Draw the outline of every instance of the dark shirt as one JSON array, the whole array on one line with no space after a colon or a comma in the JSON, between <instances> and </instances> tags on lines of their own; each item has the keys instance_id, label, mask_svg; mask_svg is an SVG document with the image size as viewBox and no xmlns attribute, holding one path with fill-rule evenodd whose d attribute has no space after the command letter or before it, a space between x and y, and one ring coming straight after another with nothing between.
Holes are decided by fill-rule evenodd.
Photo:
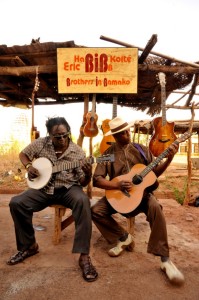
<instances>
[{"instance_id":1,"label":"dark shirt","mask_svg":"<svg viewBox=\"0 0 199 300\"><path fill-rule=\"evenodd\" d=\"M114 162L107 164L97 164L94 174L93 179L94 184L95 182L100 175L104 178L108 177L111 180L116 177L120 175L123 175L129 173L133 166L140 163L142 164L146 164L145 158L143 156L140 152L134 145L135 144L131 143L124 148L119 147L117 144L113 144L112 146L108 148L104 154L114 154ZM153 161L153 157L149 150L146 146L142 145L140 145L142 149L145 154L148 164Z\"/></svg>"}]
</instances>

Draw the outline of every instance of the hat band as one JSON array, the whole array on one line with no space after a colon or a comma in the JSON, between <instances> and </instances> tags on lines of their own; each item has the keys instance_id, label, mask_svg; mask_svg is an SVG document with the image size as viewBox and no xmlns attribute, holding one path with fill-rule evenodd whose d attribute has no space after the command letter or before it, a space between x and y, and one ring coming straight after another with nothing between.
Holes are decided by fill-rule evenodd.
<instances>
[{"instance_id":1,"label":"hat band","mask_svg":"<svg viewBox=\"0 0 199 300\"><path fill-rule=\"evenodd\" d=\"M116 132L124 128L129 125L126 121L125 123L113 129L111 129L112 133Z\"/></svg>"}]
</instances>

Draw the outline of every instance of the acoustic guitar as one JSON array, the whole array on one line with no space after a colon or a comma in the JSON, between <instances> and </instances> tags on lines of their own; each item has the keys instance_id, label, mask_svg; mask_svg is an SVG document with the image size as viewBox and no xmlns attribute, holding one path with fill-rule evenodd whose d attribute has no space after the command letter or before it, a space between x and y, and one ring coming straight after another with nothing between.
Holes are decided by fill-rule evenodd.
<instances>
[{"instance_id":1,"label":"acoustic guitar","mask_svg":"<svg viewBox=\"0 0 199 300\"><path fill-rule=\"evenodd\" d=\"M115 143L115 139L114 139L113 135L108 135L110 136L103 136L103 138L100 144L100 153L103 154L105 150L106 150L113 144L111 143ZM110 129L109 123L110 121L110 119L106 119L104 120L103 121L101 127L103 134L107 133ZM112 115L112 119L116 117L117 115L117 96L114 96L113 99L113 106Z\"/></svg>"},{"instance_id":2,"label":"acoustic guitar","mask_svg":"<svg viewBox=\"0 0 199 300\"><path fill-rule=\"evenodd\" d=\"M166 99L166 94L165 87L166 83L165 78L165 74L161 72L158 75L160 84L161 86L161 97L162 113L162 117L158 117L153 120L152 123L154 130L154 132L151 139L149 143L149 148L153 155L156 157L162 153L169 145L175 141L177 137L176 136L174 132L174 122L167 122L166 117L166 109L165 105Z\"/></svg>"},{"instance_id":3,"label":"acoustic guitar","mask_svg":"<svg viewBox=\"0 0 199 300\"><path fill-rule=\"evenodd\" d=\"M27 183L30 188L37 189L41 189L46 187L50 184L51 184L52 175L59 172L66 170L73 169L78 167L81 166L82 162L81 161L63 162L53 165L51 161L48 159L44 157L40 157L40 158L35 159L32 164L32 166L38 170L40 175L34 179L30 181L26 174L27 179ZM114 162L114 156L113 154L111 155L106 155L95 158L93 157L86 158L85 161L92 164L95 162L98 163L107 163Z\"/></svg>"},{"instance_id":4,"label":"acoustic guitar","mask_svg":"<svg viewBox=\"0 0 199 300\"><path fill-rule=\"evenodd\" d=\"M166 157L169 151L169 148L165 149L156 159L147 166L143 164L137 164L133 166L129 173L122 175L118 176L111 180L112 182L116 182L124 180L132 181L132 188L130 192L118 190L119 189L107 190L105 192L106 198L110 204L117 212L122 213L129 213L135 210L141 202L142 198L143 198L143 194L146 189L151 191L156 189L158 187L158 183L157 178L155 174L152 170L156 165L158 165L161 160ZM187 132L174 141L173 144L179 145L179 143L183 142L193 134Z\"/></svg>"},{"instance_id":5,"label":"acoustic guitar","mask_svg":"<svg viewBox=\"0 0 199 300\"><path fill-rule=\"evenodd\" d=\"M96 94L93 94L92 103L92 111L87 113L86 116L86 124L84 125L83 132L86 137L93 137L97 136L98 132L98 128L97 124L98 116L95 111L96 111Z\"/></svg>"}]
</instances>

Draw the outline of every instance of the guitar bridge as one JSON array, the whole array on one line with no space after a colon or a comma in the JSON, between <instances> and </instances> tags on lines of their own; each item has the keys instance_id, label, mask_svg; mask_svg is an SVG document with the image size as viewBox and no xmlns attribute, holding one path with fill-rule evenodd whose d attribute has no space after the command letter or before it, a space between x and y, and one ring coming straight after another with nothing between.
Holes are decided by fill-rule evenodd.
<instances>
[{"instance_id":1,"label":"guitar bridge","mask_svg":"<svg viewBox=\"0 0 199 300\"><path fill-rule=\"evenodd\" d=\"M122 190L122 191L125 195L126 196L130 198L130 195L127 190Z\"/></svg>"}]
</instances>

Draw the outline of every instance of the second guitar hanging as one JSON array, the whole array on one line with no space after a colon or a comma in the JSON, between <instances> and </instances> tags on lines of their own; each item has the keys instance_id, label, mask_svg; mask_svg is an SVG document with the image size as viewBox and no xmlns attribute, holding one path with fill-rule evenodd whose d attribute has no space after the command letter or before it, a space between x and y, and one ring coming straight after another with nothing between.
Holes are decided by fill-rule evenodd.
<instances>
[{"instance_id":1,"label":"second guitar hanging","mask_svg":"<svg viewBox=\"0 0 199 300\"><path fill-rule=\"evenodd\" d=\"M168 148L168 146L174 142L177 138L174 132L174 122L167 122L166 117L166 109L165 105L166 99L166 91L165 87L166 85L165 74L161 71L158 75L161 88L161 97L162 113L162 117L158 117L153 120L152 124L154 128L154 132L151 139L149 143L149 148L152 153L155 157L159 156L164 150Z\"/></svg>"},{"instance_id":2,"label":"second guitar hanging","mask_svg":"<svg viewBox=\"0 0 199 300\"><path fill-rule=\"evenodd\" d=\"M98 128L97 124L98 116L95 111L96 111L96 94L93 94L92 103L92 111L87 113L86 116L86 124L84 125L83 132L86 137L93 137L97 136L98 132Z\"/></svg>"}]
</instances>

